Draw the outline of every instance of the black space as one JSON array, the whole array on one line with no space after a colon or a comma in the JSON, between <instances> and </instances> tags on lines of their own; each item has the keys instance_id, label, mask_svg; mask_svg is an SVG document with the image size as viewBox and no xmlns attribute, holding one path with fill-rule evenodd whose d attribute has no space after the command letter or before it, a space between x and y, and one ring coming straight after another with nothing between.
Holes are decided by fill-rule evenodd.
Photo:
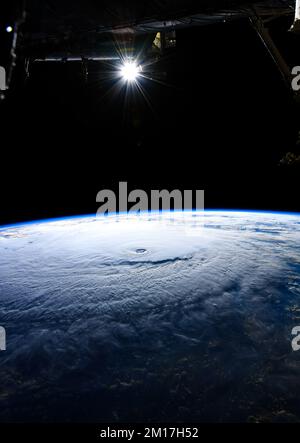
<instances>
[{"instance_id":1,"label":"black space","mask_svg":"<svg viewBox=\"0 0 300 443\"><path fill-rule=\"evenodd\" d=\"M206 208L234 208L299 211L298 183L299 167L280 166L280 161L287 152L295 150L299 127L299 112L273 61L246 19L234 23L184 29L177 33L177 48L169 53L155 66L156 74L164 84L151 81L142 82L151 106L138 94L129 94L125 101L125 89L117 96L110 91L115 81L107 75L112 66L102 63L90 63L88 83L83 80L80 64L35 65L30 80L25 84L16 78L13 90L1 106L1 205L0 224L27 220L97 212L96 193L103 188L117 189L119 181L128 181L128 189L206 189ZM279 21L273 25L273 35L293 67L297 63L296 38L288 32L290 20ZM8 35L1 35L3 46L9 46Z\"/></svg>"}]
</instances>

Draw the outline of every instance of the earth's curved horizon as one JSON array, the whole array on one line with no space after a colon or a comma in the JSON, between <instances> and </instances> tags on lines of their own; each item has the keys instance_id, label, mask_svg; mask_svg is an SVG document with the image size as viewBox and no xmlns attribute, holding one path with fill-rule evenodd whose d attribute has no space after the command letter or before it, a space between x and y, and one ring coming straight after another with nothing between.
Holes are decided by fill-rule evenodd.
<instances>
[{"instance_id":1,"label":"earth's curved horizon","mask_svg":"<svg viewBox=\"0 0 300 443\"><path fill-rule=\"evenodd\" d=\"M291 348L292 329L300 324L300 214L270 211L209 210L189 213L149 213L98 218L88 215L31 221L0 227L0 326L5 327L7 335L7 350L0 353L0 422L199 422L300 421L300 354Z\"/></svg>"},{"instance_id":2,"label":"earth's curved horizon","mask_svg":"<svg viewBox=\"0 0 300 443\"><path fill-rule=\"evenodd\" d=\"M200 215L212 213L233 213L248 214L246 213L263 214L285 215L300 216L300 212L294 211L267 210L259 209L219 209L211 208L213 209L197 210L182 210L166 211L168 210L160 211L140 211L139 214L131 214L132 215L142 215L167 214L172 216L172 214L189 214ZM61 216L57 216L42 218L18 221L19 222L6 223L0 224L0 229L6 229L25 225L45 223L59 221L75 219L100 218L106 218L120 216L127 216L131 213L125 212L113 212L103 215L99 215L92 213L79 214L73 215Z\"/></svg>"}]
</instances>

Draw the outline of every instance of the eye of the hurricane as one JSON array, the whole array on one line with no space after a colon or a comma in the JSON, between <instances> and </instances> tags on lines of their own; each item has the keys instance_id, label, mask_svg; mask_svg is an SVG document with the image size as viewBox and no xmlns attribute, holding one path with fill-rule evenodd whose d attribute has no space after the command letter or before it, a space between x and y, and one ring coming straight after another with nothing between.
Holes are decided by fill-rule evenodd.
<instances>
[{"instance_id":1,"label":"eye of the hurricane","mask_svg":"<svg viewBox=\"0 0 300 443\"><path fill-rule=\"evenodd\" d=\"M121 74L124 80L128 82L135 82L140 73L141 69L134 61L126 61L121 69Z\"/></svg>"},{"instance_id":2,"label":"eye of the hurricane","mask_svg":"<svg viewBox=\"0 0 300 443\"><path fill-rule=\"evenodd\" d=\"M139 248L134 251L138 254L144 254L148 251L147 250L143 248Z\"/></svg>"}]
</instances>

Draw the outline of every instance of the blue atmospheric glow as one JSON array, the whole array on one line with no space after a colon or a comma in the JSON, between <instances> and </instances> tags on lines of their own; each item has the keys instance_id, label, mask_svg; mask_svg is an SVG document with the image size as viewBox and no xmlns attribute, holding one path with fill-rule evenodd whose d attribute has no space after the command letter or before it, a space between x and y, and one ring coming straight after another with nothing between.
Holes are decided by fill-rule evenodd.
<instances>
[{"instance_id":1,"label":"blue atmospheric glow","mask_svg":"<svg viewBox=\"0 0 300 443\"><path fill-rule=\"evenodd\" d=\"M178 210L170 212L175 213L179 213L186 212L203 214L204 213L243 213L266 214L283 215L296 216L300 216L300 212L285 211L267 210L257 210L235 209L212 209L214 208L202 211L196 210L182 211ZM0 225L0 230L3 230L16 227L38 224L44 224L54 222L69 220L83 219L94 218L98 218L97 214L85 214L83 215L69 216L52 218L32 220L33 221L26 221L4 225ZM115 212L104 216L109 217L127 215L127 212ZM146 214L165 213L170 211L143 211L140 215Z\"/></svg>"}]
</instances>

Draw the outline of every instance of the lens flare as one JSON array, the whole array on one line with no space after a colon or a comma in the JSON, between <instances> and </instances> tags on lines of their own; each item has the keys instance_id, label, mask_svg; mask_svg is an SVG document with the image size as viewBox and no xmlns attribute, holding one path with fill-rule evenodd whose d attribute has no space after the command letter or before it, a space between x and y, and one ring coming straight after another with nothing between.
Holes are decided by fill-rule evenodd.
<instances>
[{"instance_id":1,"label":"lens flare","mask_svg":"<svg viewBox=\"0 0 300 443\"><path fill-rule=\"evenodd\" d=\"M140 73L141 69L134 61L128 61L126 62L125 62L121 70L122 77L123 77L125 81L130 82L135 82Z\"/></svg>"}]
</instances>

